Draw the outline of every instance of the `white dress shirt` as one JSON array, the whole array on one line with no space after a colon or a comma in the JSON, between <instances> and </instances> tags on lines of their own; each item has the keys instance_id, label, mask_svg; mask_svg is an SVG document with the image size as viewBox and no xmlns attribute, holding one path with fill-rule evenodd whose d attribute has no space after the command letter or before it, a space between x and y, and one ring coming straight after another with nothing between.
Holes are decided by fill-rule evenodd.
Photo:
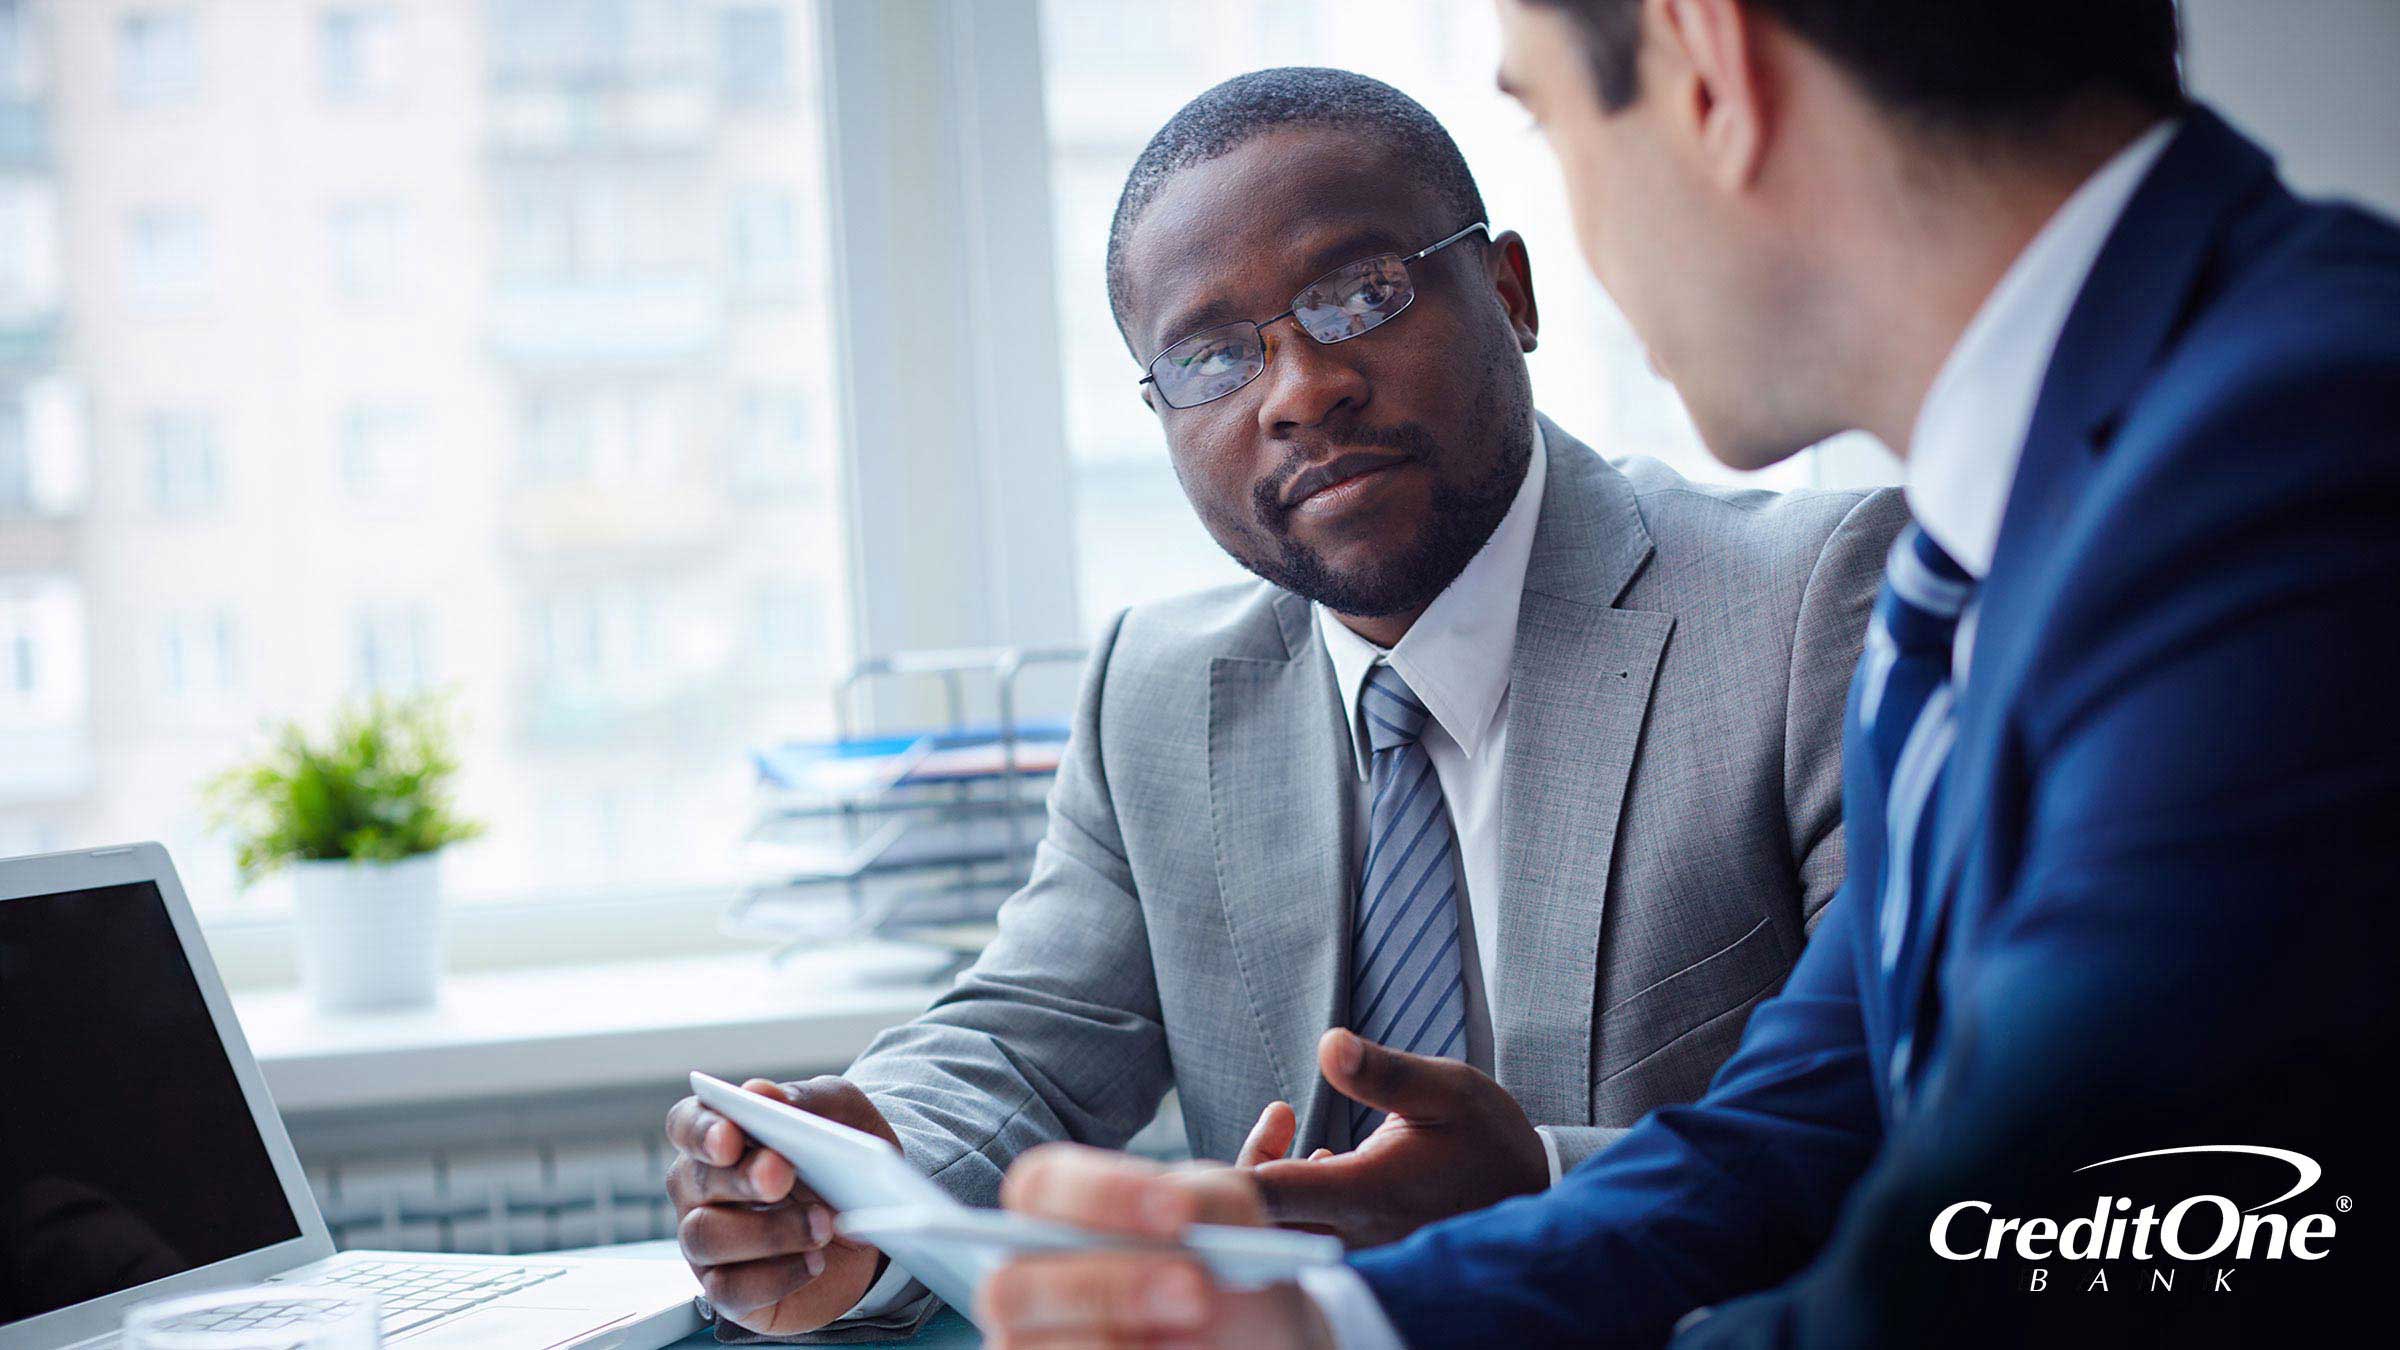
<instances>
[{"instance_id":1,"label":"white dress shirt","mask_svg":"<svg viewBox=\"0 0 2400 1350\"><path fill-rule=\"evenodd\" d=\"M2018 257L1964 331L1928 391L1906 450L1906 496L1920 526L1972 575L1981 578L1989 571L2009 494L2046 373L2065 325L2107 239L2136 191L2172 138L2176 124L2163 121L2129 144L2071 195ZM1304 1274L1300 1285L1325 1314L1338 1350L1405 1350L1404 1343L1363 1280L1345 1265ZM1974 612L1970 607L1956 638L1957 677L1963 682ZM1392 660L1415 688L1414 673L1397 660L1406 638Z\"/></svg>"},{"instance_id":2,"label":"white dress shirt","mask_svg":"<svg viewBox=\"0 0 2400 1350\"><path fill-rule=\"evenodd\" d=\"M1434 769L1455 832L1467 1026L1465 1060L1488 1073L1494 1066L1491 1004L1502 880L1500 803L1508 726L1508 693L1517 619L1546 477L1544 449L1538 425L1531 460L1510 506L1486 543L1388 652L1360 636L1322 605L1315 606L1316 625L1336 675L1357 769L1353 798L1359 856L1351 863L1362 866L1372 799L1370 772L1372 745L1359 707L1372 667L1386 663L1402 677L1431 715L1419 739Z\"/></svg>"},{"instance_id":3,"label":"white dress shirt","mask_svg":"<svg viewBox=\"0 0 2400 1350\"><path fill-rule=\"evenodd\" d=\"M2134 193L2171 140L2176 123L2164 120L2130 143L2071 195L2009 268L1957 342L1929 389L1905 449L1905 494L1917 523L1969 574L1980 579L1989 571L2007 502L2041 389L2064 326L2106 241Z\"/></svg>"}]
</instances>

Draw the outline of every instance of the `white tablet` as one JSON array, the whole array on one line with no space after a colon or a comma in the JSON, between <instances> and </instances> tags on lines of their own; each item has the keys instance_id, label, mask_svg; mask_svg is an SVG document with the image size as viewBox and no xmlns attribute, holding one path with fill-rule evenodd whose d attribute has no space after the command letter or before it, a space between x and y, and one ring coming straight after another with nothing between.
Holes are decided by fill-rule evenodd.
<instances>
[{"instance_id":1,"label":"white tablet","mask_svg":"<svg viewBox=\"0 0 2400 1350\"><path fill-rule=\"evenodd\" d=\"M889 1142L695 1071L689 1081L701 1102L792 1163L799 1178L840 1212L843 1234L874 1244L951 1306L972 1317L976 1290L992 1271L1018 1253L1088 1250L1157 1250L1154 1245L999 1211L964 1206L911 1166ZM1283 1230L1197 1225L1189 1228L1179 1249L1206 1267L1219 1282L1240 1289L1293 1278L1304 1268L1339 1263L1343 1249L1336 1238Z\"/></svg>"},{"instance_id":2,"label":"white tablet","mask_svg":"<svg viewBox=\"0 0 2400 1350\"><path fill-rule=\"evenodd\" d=\"M1279 1229L1192 1224L1177 1243L1155 1243L1005 1211L966 1207L952 1203L945 1206L846 1211L837 1220L841 1233L889 1251L896 1242L943 1247L965 1254L986 1250L1008 1256L1091 1252L1174 1253L1203 1265L1218 1284L1232 1289L1253 1289L1296 1279L1304 1269L1338 1264L1344 1251L1338 1238Z\"/></svg>"}]
</instances>

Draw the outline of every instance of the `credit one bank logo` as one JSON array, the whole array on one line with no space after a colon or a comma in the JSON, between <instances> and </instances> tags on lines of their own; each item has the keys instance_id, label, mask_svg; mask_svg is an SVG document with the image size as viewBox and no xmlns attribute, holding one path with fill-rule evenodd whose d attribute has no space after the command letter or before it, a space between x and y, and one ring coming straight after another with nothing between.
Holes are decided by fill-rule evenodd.
<instances>
[{"instance_id":1,"label":"credit one bank logo","mask_svg":"<svg viewBox=\"0 0 2400 1350\"><path fill-rule=\"evenodd\" d=\"M2311 1190L2323 1176L2314 1158L2294 1151L2253 1145L2193 1145L2124 1155L2077 1167L2077 1174L2141 1159L2197 1154L2245 1154L2280 1160L2295 1169L2294 1184L2277 1196L2244 1209L2222 1194L2195 1194L2162 1209L2154 1203L2135 1208L2131 1199L2101 1194L2090 1212L2069 1218L1997 1216L1990 1202L1967 1199L1947 1206L1933 1220L1928 1239L1935 1254L1951 1261L2126 1262L2151 1265L2149 1289L2171 1292L2180 1271L2163 1263L2202 1264L2256 1260L2318 1261L2328 1255L2338 1225L2335 1212L2275 1213L2275 1208ZM2210 1289L2230 1293L2235 1269L2221 1265L2211 1273ZM2026 1280L2030 1293L2050 1288L2049 1266L2037 1264ZM2108 1272L2094 1269L2089 1278L2074 1277L2086 1290L2107 1291ZM2348 1212L2349 1196L2336 1199L2334 1210Z\"/></svg>"}]
</instances>

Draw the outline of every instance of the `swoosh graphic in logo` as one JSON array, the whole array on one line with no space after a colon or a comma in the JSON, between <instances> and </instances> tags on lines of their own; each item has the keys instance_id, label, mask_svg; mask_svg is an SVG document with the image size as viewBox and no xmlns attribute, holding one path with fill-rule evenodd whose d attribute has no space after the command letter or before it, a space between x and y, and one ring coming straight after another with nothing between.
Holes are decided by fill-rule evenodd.
<instances>
[{"instance_id":1,"label":"swoosh graphic in logo","mask_svg":"<svg viewBox=\"0 0 2400 1350\"><path fill-rule=\"evenodd\" d=\"M2240 1153L2275 1158L2294 1166L2299 1175L2299 1181L2293 1188L2274 1199L2244 1211L2253 1212L2271 1207L2300 1194L2314 1186L2322 1176L2322 1169L2314 1159L2294 1151L2254 1145L2204 1145L2175 1147L2130 1154L2097 1162L2074 1170L2078 1173L2124 1161L2171 1155L2202 1153Z\"/></svg>"}]
</instances>

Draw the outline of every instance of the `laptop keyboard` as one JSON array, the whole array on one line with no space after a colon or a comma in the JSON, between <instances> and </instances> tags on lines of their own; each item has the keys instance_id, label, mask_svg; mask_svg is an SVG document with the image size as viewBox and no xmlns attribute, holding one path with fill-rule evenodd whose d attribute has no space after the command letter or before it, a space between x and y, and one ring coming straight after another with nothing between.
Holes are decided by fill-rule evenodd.
<instances>
[{"instance_id":1,"label":"laptop keyboard","mask_svg":"<svg viewBox=\"0 0 2400 1350\"><path fill-rule=\"evenodd\" d=\"M176 1333L263 1330L275 1330L313 1321L350 1305L346 1301L330 1299L287 1299L220 1306L175 1316L158 1329Z\"/></svg>"},{"instance_id":2,"label":"laptop keyboard","mask_svg":"<svg viewBox=\"0 0 2400 1350\"><path fill-rule=\"evenodd\" d=\"M347 1265L333 1271L312 1273L308 1283L358 1288L376 1295L381 1308L380 1329L387 1336L430 1323L565 1274L563 1267L379 1261Z\"/></svg>"}]
</instances>

